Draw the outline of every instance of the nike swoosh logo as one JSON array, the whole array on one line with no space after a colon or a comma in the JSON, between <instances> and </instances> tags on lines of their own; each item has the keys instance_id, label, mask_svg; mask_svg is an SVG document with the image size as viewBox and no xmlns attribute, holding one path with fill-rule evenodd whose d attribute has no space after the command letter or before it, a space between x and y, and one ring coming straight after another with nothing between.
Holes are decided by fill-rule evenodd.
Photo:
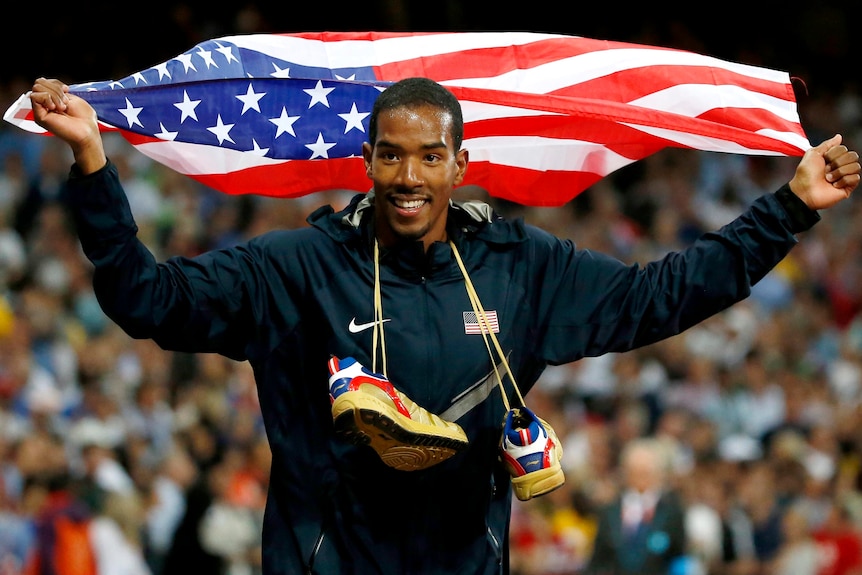
<instances>
[{"instance_id":1,"label":"nike swoosh logo","mask_svg":"<svg viewBox=\"0 0 862 575\"><path fill-rule=\"evenodd\" d=\"M354 316L350 322L348 328L351 333L358 333L363 331L372 327L376 324L391 321L391 319L389 318L377 321L367 322L369 323L356 324Z\"/></svg>"}]
</instances>

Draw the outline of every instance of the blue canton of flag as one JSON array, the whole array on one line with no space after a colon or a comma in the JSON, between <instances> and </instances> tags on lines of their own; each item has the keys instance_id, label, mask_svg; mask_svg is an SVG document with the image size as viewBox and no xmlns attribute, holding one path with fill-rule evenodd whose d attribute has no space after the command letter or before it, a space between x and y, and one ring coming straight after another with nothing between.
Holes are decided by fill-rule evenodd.
<instances>
[{"instance_id":1,"label":"blue canton of flag","mask_svg":"<svg viewBox=\"0 0 862 575\"><path fill-rule=\"evenodd\" d=\"M304 66L221 41L206 41L171 60L118 81L72 85L70 89L104 112L100 119L134 133L166 140L218 146L278 159L350 157L360 155L372 105L378 94L390 82L376 82L371 67L334 70L323 67Z\"/></svg>"},{"instance_id":2,"label":"blue canton of flag","mask_svg":"<svg viewBox=\"0 0 862 575\"><path fill-rule=\"evenodd\" d=\"M361 155L361 147L366 138L368 116L380 89L375 85L346 82L335 83L322 80L296 79L230 79L217 81L202 81L179 86L123 88L78 93L95 107L103 110L102 119L129 132L164 140L218 146L276 159L342 158Z\"/></svg>"}]
</instances>

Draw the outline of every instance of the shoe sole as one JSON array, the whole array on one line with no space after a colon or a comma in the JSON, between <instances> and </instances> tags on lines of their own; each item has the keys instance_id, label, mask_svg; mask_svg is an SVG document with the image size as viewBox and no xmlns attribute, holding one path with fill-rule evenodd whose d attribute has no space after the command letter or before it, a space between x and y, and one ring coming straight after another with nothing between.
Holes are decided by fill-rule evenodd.
<instances>
[{"instance_id":1,"label":"shoe sole","mask_svg":"<svg viewBox=\"0 0 862 575\"><path fill-rule=\"evenodd\" d=\"M332 406L333 418L337 435L356 445L370 445L388 466L404 471L422 470L442 462L464 449L468 444L466 439L453 434L445 434L446 429L413 421L405 417L378 399L363 392L345 392L336 399Z\"/></svg>"},{"instance_id":2,"label":"shoe sole","mask_svg":"<svg viewBox=\"0 0 862 575\"><path fill-rule=\"evenodd\" d=\"M516 496L519 500L524 501L546 494L562 486L565 482L564 473L559 463L549 468L535 471L520 477L512 478L512 485Z\"/></svg>"}]
</instances>

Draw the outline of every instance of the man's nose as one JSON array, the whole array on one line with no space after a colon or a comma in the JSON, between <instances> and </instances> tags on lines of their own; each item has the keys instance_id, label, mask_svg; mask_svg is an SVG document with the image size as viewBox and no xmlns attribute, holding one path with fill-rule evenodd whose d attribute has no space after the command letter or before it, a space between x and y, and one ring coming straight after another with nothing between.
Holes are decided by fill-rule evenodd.
<instances>
[{"instance_id":1,"label":"man's nose","mask_svg":"<svg viewBox=\"0 0 862 575\"><path fill-rule=\"evenodd\" d=\"M421 162L418 160L408 158L403 160L399 168L397 181L399 185L408 188L413 188L421 186L423 183Z\"/></svg>"}]
</instances>

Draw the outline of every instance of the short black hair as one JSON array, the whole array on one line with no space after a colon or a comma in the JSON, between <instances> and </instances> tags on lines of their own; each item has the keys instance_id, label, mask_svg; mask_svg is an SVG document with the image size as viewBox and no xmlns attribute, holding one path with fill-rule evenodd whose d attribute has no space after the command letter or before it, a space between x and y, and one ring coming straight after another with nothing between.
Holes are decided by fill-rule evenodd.
<instances>
[{"instance_id":1,"label":"short black hair","mask_svg":"<svg viewBox=\"0 0 862 575\"><path fill-rule=\"evenodd\" d=\"M453 93L437 82L423 77L413 77L403 79L389 86L379 95L374 104L369 123L369 141L373 148L377 138L378 117L382 112L403 107L415 107L423 105L431 105L447 112L452 120L452 134L455 151L460 150L463 139L464 129L462 110L459 102Z\"/></svg>"}]
</instances>

